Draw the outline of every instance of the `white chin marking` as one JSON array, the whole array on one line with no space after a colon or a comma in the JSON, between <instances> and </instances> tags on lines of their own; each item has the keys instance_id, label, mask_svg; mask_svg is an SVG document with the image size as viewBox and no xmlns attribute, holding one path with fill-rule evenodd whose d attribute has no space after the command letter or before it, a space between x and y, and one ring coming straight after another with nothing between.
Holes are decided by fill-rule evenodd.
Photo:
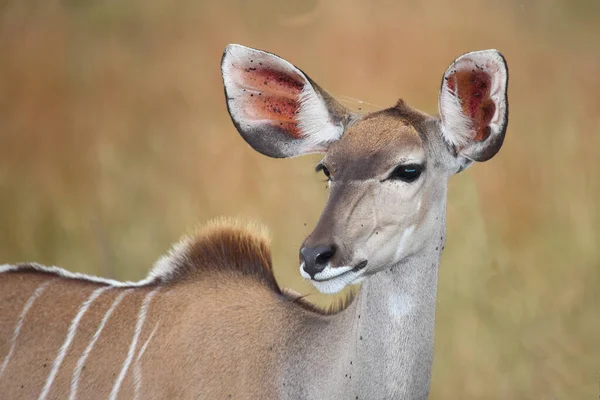
<instances>
[{"instance_id":1,"label":"white chin marking","mask_svg":"<svg viewBox=\"0 0 600 400\"><path fill-rule=\"evenodd\" d=\"M333 268L327 266L323 271L315 275L315 279L328 279L323 281L315 280L311 280L311 282L318 291L325 294L334 294L340 292L347 286L354 283L358 280L362 278L362 274L365 269L355 272L351 272L353 268L348 266Z\"/></svg>"},{"instance_id":2,"label":"white chin marking","mask_svg":"<svg viewBox=\"0 0 600 400\"><path fill-rule=\"evenodd\" d=\"M333 268L328 264L323 271L319 272L320 273L315 274L314 279L319 280L325 280L329 279L334 278L347 272L353 269L351 268L353 267L345 266L340 267L336 268Z\"/></svg>"},{"instance_id":3,"label":"white chin marking","mask_svg":"<svg viewBox=\"0 0 600 400\"><path fill-rule=\"evenodd\" d=\"M311 282L316 289L320 292L324 294L333 294L338 293L344 289L348 283L344 281L346 280L341 278L342 279L333 279L328 281L322 282L312 280Z\"/></svg>"}]
</instances>

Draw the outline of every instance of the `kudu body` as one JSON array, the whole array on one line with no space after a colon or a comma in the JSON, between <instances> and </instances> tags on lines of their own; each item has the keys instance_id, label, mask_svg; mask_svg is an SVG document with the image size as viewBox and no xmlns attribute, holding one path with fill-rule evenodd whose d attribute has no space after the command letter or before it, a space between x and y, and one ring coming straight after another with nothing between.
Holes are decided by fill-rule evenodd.
<instances>
[{"instance_id":1,"label":"kudu body","mask_svg":"<svg viewBox=\"0 0 600 400\"><path fill-rule=\"evenodd\" d=\"M56 398L197 399L420 399L428 397L432 354L438 267L445 237L446 179L477 161L485 161L498 153L507 125L507 69L503 58L496 50L468 53L455 60L443 76L438 117L429 116L400 102L394 107L366 115L351 114L297 68L275 55L233 44L225 49L222 68L228 110L238 131L255 150L272 157L290 157L317 152L325 153L318 167L329 178L330 196L320 220L301 248L300 273L323 293L334 293L362 281L358 294L325 311L309 304L299 296L281 289L273 277L268 242L261 234L229 224L215 224L185 239L157 263L146 280L136 283L115 282L31 264L0 267L0 398L52 399Z\"/></svg>"}]
</instances>

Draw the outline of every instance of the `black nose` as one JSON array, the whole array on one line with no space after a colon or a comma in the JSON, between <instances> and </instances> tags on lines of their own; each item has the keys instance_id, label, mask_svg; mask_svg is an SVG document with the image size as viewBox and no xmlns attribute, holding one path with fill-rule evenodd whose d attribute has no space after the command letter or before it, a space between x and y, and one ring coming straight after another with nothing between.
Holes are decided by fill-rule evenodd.
<instances>
[{"instance_id":1,"label":"black nose","mask_svg":"<svg viewBox=\"0 0 600 400\"><path fill-rule=\"evenodd\" d=\"M320 245L315 247L303 247L300 252L304 262L304 270L313 278L318 273L324 270L326 266L333 257L337 248L333 245Z\"/></svg>"}]
</instances>

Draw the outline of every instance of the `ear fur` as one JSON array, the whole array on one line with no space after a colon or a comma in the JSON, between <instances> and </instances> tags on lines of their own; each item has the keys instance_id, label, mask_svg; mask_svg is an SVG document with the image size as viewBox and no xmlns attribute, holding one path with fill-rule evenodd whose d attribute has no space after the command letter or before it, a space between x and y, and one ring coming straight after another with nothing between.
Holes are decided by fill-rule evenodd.
<instances>
[{"instance_id":1,"label":"ear fur","mask_svg":"<svg viewBox=\"0 0 600 400\"><path fill-rule=\"evenodd\" d=\"M231 43L225 49L222 60L221 67L227 105L232 121L246 142L259 152L271 157L282 158L326 151L330 143L339 139L342 135L350 115L346 110L299 69L287 61L273 54Z\"/></svg>"},{"instance_id":2,"label":"ear fur","mask_svg":"<svg viewBox=\"0 0 600 400\"><path fill-rule=\"evenodd\" d=\"M442 133L445 140L454 150L457 156L461 156L473 161L485 161L493 157L499 150L503 142L508 122L508 102L507 97L508 71L506 62L502 54L496 50L484 50L465 54L455 60L449 67L443 77L440 92L439 105Z\"/></svg>"}]
</instances>

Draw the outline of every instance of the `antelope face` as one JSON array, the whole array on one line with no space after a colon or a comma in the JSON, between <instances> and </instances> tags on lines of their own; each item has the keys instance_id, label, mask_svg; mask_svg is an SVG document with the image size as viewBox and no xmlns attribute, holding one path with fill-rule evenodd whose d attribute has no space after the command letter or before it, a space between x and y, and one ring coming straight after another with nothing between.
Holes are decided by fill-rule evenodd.
<instances>
[{"instance_id":1,"label":"antelope face","mask_svg":"<svg viewBox=\"0 0 600 400\"><path fill-rule=\"evenodd\" d=\"M300 273L322 293L334 293L386 268L399 267L433 240L438 240L445 207L447 178L469 166L472 161L485 161L497 153L503 141L507 123L506 89L508 77L504 58L495 50L468 53L454 61L443 76L440 94L439 117L432 117L411 108L401 101L394 107L363 116L351 114L301 71L288 62L272 54L236 45L228 45L223 56L222 69L228 107L232 120L244 139L256 150L271 157L291 157L312 153L323 153L324 157L315 169L328 177L330 192L328 201L315 229L306 239L300 248Z\"/></svg>"}]
</instances>

